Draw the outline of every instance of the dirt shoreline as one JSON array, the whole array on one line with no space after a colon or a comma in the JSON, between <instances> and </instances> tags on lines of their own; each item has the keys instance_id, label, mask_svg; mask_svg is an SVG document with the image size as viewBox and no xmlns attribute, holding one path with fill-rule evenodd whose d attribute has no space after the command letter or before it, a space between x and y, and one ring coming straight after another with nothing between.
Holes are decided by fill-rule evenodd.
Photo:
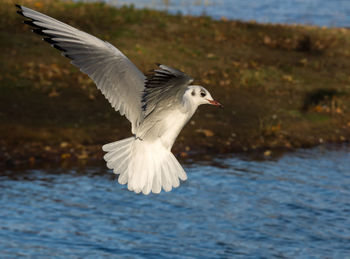
<instances>
[{"instance_id":1,"label":"dirt shoreline","mask_svg":"<svg viewBox=\"0 0 350 259\"><path fill-rule=\"evenodd\" d=\"M306 26L274 25L235 21L216 21L206 17L196 17L173 15L151 10L137 10L131 7L115 8L99 3L94 4L54 1L35 2L27 0L22 2L27 6L38 10L110 42L121 50L145 73L154 67L154 63L161 63L181 69L196 79L194 83L202 85L210 91L213 97L224 105L224 110L201 106L190 122L183 130L174 145L173 151L180 160L207 158L222 154L256 154L267 157L305 147L310 147L326 143L350 143L350 30L339 28L330 29ZM11 1L5 1L0 9L0 35L1 39L0 74L0 167L9 167L42 163L72 163L103 162L102 145L131 135L129 122L114 111L90 79L75 68L54 49L48 46L23 23Z\"/></svg>"},{"instance_id":2,"label":"dirt shoreline","mask_svg":"<svg viewBox=\"0 0 350 259\"><path fill-rule=\"evenodd\" d=\"M0 169L40 168L47 167L54 168L58 167L105 166L105 162L103 158L105 152L103 152L100 145L72 145L62 141L62 145L57 147L44 146L37 143L29 143L23 147L14 147L8 148L3 145L0 154ZM179 161L186 164L195 162L196 163L207 162L212 163L214 159L229 157L238 157L251 160L274 160L296 151L301 148L306 149L313 148L319 146L329 147L349 145L349 142L338 141L334 142L314 144L309 143L308 145L297 147L262 147L246 150L239 149L242 147L237 147L237 150L231 150L219 149L211 147L204 147L200 149L190 149L191 143L186 146L177 145L172 151Z\"/></svg>"}]
</instances>

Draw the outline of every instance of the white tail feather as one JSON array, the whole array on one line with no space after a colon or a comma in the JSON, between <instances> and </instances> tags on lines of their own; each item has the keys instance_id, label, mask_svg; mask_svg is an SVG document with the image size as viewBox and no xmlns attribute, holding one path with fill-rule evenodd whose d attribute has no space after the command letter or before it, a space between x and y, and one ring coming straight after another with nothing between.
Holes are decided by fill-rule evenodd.
<instances>
[{"instance_id":1,"label":"white tail feather","mask_svg":"<svg viewBox=\"0 0 350 259\"><path fill-rule=\"evenodd\" d=\"M107 153L104 157L107 163L107 167L113 170L114 174L119 174L118 181L121 184L128 184L128 189L137 193L149 194L151 192L156 193L160 193L162 189L168 191L179 186L180 184L180 179L184 181L187 179L187 175L172 153L162 145L160 141L151 142L145 141L133 137L107 144L102 147Z\"/></svg>"}]
</instances>

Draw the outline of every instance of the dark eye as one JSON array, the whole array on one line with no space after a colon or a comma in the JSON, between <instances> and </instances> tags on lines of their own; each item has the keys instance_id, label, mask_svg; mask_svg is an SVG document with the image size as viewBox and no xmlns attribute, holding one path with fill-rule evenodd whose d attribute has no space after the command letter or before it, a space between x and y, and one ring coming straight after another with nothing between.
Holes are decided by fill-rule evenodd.
<instances>
[{"instance_id":1,"label":"dark eye","mask_svg":"<svg viewBox=\"0 0 350 259\"><path fill-rule=\"evenodd\" d=\"M206 93L205 92L201 92L201 97L205 97L206 95Z\"/></svg>"},{"instance_id":2,"label":"dark eye","mask_svg":"<svg viewBox=\"0 0 350 259\"><path fill-rule=\"evenodd\" d=\"M195 92L194 89L191 93L192 96L195 96Z\"/></svg>"}]
</instances>

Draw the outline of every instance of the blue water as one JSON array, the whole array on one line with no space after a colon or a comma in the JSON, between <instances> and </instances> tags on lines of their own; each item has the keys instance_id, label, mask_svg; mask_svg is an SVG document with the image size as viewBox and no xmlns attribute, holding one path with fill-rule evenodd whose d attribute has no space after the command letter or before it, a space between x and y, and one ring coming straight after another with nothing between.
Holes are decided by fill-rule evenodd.
<instances>
[{"instance_id":1,"label":"blue water","mask_svg":"<svg viewBox=\"0 0 350 259\"><path fill-rule=\"evenodd\" d=\"M135 194L118 185L114 176L103 167L74 169L52 169L16 171L8 170L0 174L0 258L18 258L22 256L30 258L274 258L350 258L350 147L342 148L301 150L274 161L253 161L237 158L215 159L213 163L186 165L189 179L178 188L169 193L145 196Z\"/></svg>"},{"instance_id":2,"label":"blue water","mask_svg":"<svg viewBox=\"0 0 350 259\"><path fill-rule=\"evenodd\" d=\"M161 10L165 10L174 13L180 12L184 14L199 15L206 14L214 18L219 19L223 17L230 19L247 21L252 20L265 23L302 24L308 24L333 27L350 27L350 0L243 0L152 0L105 0L108 4L120 6L132 4L139 9L144 7Z\"/></svg>"}]
</instances>

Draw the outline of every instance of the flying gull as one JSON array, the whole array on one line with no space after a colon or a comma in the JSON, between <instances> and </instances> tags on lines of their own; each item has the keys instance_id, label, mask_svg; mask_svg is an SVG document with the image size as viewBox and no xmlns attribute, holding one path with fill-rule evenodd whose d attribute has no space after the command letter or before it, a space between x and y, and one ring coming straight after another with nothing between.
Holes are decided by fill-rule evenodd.
<instances>
[{"instance_id":1,"label":"flying gull","mask_svg":"<svg viewBox=\"0 0 350 259\"><path fill-rule=\"evenodd\" d=\"M20 5L16 5L20 14L27 18L24 23L33 27L33 32L43 36L43 40L47 42L57 49L84 73L92 79L115 110L126 117L131 123L131 130L134 136L107 144L101 148L106 152L104 157L108 168L113 169L114 174L119 174L118 180L119 184L127 184L128 189L137 193L149 194L150 192L159 193L163 190L168 191L180 185L180 180L184 181L188 178L185 172L171 151L173 144L179 133L195 112L199 105L206 104L221 106L204 87L197 85L191 85L194 79L179 70L160 64L153 72L146 76L120 51L109 43L77 29L46 15Z\"/></svg>"}]
</instances>

